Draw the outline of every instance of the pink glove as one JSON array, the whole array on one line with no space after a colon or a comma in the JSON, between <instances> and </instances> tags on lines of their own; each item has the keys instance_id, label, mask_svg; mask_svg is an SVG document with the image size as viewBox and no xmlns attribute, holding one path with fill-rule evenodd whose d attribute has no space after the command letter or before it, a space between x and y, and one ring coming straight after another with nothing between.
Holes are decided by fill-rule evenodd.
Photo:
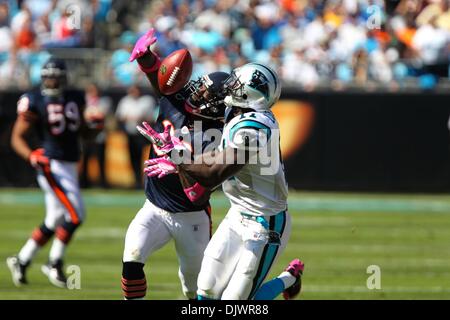
<instances>
[{"instance_id":1,"label":"pink glove","mask_svg":"<svg viewBox=\"0 0 450 320\"><path fill-rule=\"evenodd\" d=\"M181 140L176 137L170 135L170 130L172 126L170 125L165 126L163 133L159 133L154 130L147 122L142 122L143 127L136 126L137 130L147 139L153 144L157 146L159 151L164 154L168 153L174 149L179 150L184 150L186 149Z\"/></svg>"},{"instance_id":2,"label":"pink glove","mask_svg":"<svg viewBox=\"0 0 450 320\"><path fill-rule=\"evenodd\" d=\"M159 157L161 158L150 159L145 161L144 164L146 166L143 171L149 177L153 177L157 176L160 179L170 174L177 173L177 168L175 164L168 158L164 157Z\"/></svg>"},{"instance_id":3,"label":"pink glove","mask_svg":"<svg viewBox=\"0 0 450 320\"><path fill-rule=\"evenodd\" d=\"M130 63L131 62L140 57L146 54L149 49L149 45L150 46L157 41L157 39L155 35L155 31L152 27L147 33L140 37L136 43L129 59Z\"/></svg>"},{"instance_id":4,"label":"pink glove","mask_svg":"<svg viewBox=\"0 0 450 320\"><path fill-rule=\"evenodd\" d=\"M158 40L155 35L155 31L152 27L148 32L139 38L134 47L129 59L130 63L131 62L149 53L155 56L155 62L153 66L149 67L145 67L138 62L139 66L143 72L148 73L156 71L159 67L160 63L160 58L148 48Z\"/></svg>"}]
</instances>

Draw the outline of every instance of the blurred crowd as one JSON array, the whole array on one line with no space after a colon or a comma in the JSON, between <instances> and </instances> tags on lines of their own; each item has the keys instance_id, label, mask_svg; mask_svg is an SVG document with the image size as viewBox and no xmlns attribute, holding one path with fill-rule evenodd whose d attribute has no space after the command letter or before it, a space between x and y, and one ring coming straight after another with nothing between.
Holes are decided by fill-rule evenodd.
<instances>
[{"instance_id":1,"label":"blurred crowd","mask_svg":"<svg viewBox=\"0 0 450 320\"><path fill-rule=\"evenodd\" d=\"M84 140L82 145L83 157L80 179L80 183L82 187L89 187L95 184L100 187L106 188L110 187L106 175L106 145L108 136L113 132L118 131L122 132L126 138L129 163L133 173L134 183L133 187L138 189L142 187L142 159L147 156L144 147L148 145L148 141L137 131L136 126L141 124L144 120L152 125L156 120L158 112L158 107L154 97L141 91L139 86L133 85L129 87L125 95L120 98L116 105L111 97L103 94L101 89L95 83L90 83L84 88L86 104L86 112L100 112L105 121L105 126L101 133L96 136L95 140ZM91 158L97 159L99 173L97 181L93 181L88 172L88 163Z\"/></svg>"},{"instance_id":2,"label":"blurred crowd","mask_svg":"<svg viewBox=\"0 0 450 320\"><path fill-rule=\"evenodd\" d=\"M21 87L37 84L40 80L40 69L50 55L49 50L56 48L68 48L91 47L95 45L94 39L95 29L106 23L106 18L111 7L112 0L94 0L90 1L70 0L0 0L0 86L12 83Z\"/></svg>"},{"instance_id":3,"label":"blurred crowd","mask_svg":"<svg viewBox=\"0 0 450 320\"><path fill-rule=\"evenodd\" d=\"M253 0L166 0L140 1L98 0L89 1L79 0L0 0L0 82L10 83L13 77L16 84L38 81L38 67L53 48L103 48L105 52L108 79L112 80L111 85L128 86L145 82L136 65L128 62L129 54L138 37L152 27L157 30L158 40L155 48L162 57L179 48L188 47L194 58L194 77L216 70L228 71L249 61L256 61L270 65L276 69L283 80L309 90L322 86L374 85L402 86L410 83L426 88L432 87L438 82L449 78L450 36L450 0L279 0L275 1ZM80 8L80 20L76 19L74 8Z\"/></svg>"}]
</instances>

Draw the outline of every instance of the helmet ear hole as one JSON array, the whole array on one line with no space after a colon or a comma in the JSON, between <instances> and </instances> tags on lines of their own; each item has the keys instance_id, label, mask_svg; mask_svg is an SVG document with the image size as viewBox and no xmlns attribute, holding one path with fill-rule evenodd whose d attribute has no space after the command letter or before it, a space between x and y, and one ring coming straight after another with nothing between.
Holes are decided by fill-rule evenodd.
<instances>
[{"instance_id":1,"label":"helmet ear hole","mask_svg":"<svg viewBox=\"0 0 450 320\"><path fill-rule=\"evenodd\" d=\"M247 98L247 94L243 94L242 97L245 101Z\"/></svg>"}]
</instances>

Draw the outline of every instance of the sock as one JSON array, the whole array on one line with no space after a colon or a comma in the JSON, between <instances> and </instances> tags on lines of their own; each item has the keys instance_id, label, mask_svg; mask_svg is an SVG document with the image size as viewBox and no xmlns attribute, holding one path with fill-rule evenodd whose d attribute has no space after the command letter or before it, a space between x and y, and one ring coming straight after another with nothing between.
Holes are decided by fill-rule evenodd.
<instances>
[{"instance_id":1,"label":"sock","mask_svg":"<svg viewBox=\"0 0 450 320\"><path fill-rule=\"evenodd\" d=\"M59 260L63 260L64 252L65 254L66 244L58 238L55 238L52 245L51 250L50 248L49 259L50 263L55 263Z\"/></svg>"},{"instance_id":2,"label":"sock","mask_svg":"<svg viewBox=\"0 0 450 320\"><path fill-rule=\"evenodd\" d=\"M144 299L146 294L147 286L146 281L145 274L143 270L144 264L137 262L123 262L122 277L121 282L122 286L122 290L123 296L125 300L129 300Z\"/></svg>"},{"instance_id":3,"label":"sock","mask_svg":"<svg viewBox=\"0 0 450 320\"><path fill-rule=\"evenodd\" d=\"M29 264L40 248L44 246L53 235L55 231L48 229L44 223L39 227L34 229L30 238L22 248L18 255L19 262L24 265Z\"/></svg>"},{"instance_id":4,"label":"sock","mask_svg":"<svg viewBox=\"0 0 450 320\"><path fill-rule=\"evenodd\" d=\"M279 278L274 278L274 279L263 284L257 291L253 299L254 300L273 300L286 289L283 281Z\"/></svg>"},{"instance_id":5,"label":"sock","mask_svg":"<svg viewBox=\"0 0 450 320\"><path fill-rule=\"evenodd\" d=\"M282 280L284 284L284 288L286 289L290 287L295 284L296 280L296 277L295 277L290 273L286 271L285 271L281 273L277 278Z\"/></svg>"},{"instance_id":6,"label":"sock","mask_svg":"<svg viewBox=\"0 0 450 320\"><path fill-rule=\"evenodd\" d=\"M19 253L18 257L20 264L25 265L29 263L33 258L41 247L39 245L34 239L30 238L22 248Z\"/></svg>"},{"instance_id":7,"label":"sock","mask_svg":"<svg viewBox=\"0 0 450 320\"><path fill-rule=\"evenodd\" d=\"M56 237L53 242L49 255L49 262L52 264L59 262L57 261L62 261L65 253L66 248L69 243L70 242L75 231L81 224L76 224L69 222L65 222L56 228Z\"/></svg>"}]
</instances>

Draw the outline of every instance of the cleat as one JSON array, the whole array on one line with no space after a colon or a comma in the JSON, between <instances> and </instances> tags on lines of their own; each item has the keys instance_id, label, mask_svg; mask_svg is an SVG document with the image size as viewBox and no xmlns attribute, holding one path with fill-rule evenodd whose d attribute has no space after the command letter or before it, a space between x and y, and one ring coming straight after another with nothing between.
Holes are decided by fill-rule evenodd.
<instances>
[{"instance_id":1,"label":"cleat","mask_svg":"<svg viewBox=\"0 0 450 320\"><path fill-rule=\"evenodd\" d=\"M24 265L20 264L19 259L15 256L11 256L13 257L8 257L6 260L7 265L11 273L13 282L16 287L20 287L23 285L29 284L28 283L27 279L26 281L25 273L27 266L28 265Z\"/></svg>"},{"instance_id":2,"label":"cleat","mask_svg":"<svg viewBox=\"0 0 450 320\"><path fill-rule=\"evenodd\" d=\"M283 295L284 299L288 300L292 300L293 299L300 293L302 284L301 279L304 269L304 263L298 259L293 259L289 264L285 271L289 272L292 276L296 277L296 281L295 281L294 285L291 286L283 291Z\"/></svg>"},{"instance_id":3,"label":"cleat","mask_svg":"<svg viewBox=\"0 0 450 320\"><path fill-rule=\"evenodd\" d=\"M53 264L47 263L49 264L43 265L42 264L41 270L43 274L47 276L50 282L51 283L56 286L62 288L67 288L67 280L65 275L63 271L63 264L61 260L59 260L59 261Z\"/></svg>"}]
</instances>

